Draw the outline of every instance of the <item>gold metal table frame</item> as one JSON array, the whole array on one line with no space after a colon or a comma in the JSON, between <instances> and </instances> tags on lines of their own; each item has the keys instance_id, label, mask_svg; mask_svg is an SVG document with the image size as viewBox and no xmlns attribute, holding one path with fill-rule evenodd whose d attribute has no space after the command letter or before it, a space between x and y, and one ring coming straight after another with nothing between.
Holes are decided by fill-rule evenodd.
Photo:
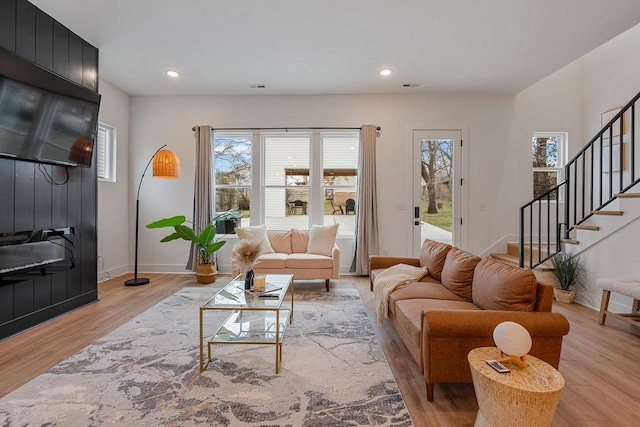
<instances>
[{"instance_id":1,"label":"gold metal table frame","mask_svg":"<svg viewBox=\"0 0 640 427\"><path fill-rule=\"evenodd\" d=\"M282 361L282 344L287 327L293 320L294 296L294 286L293 275L266 274L266 291L244 291L244 279L239 275L232 280L204 305L200 307L199 316L200 342L200 372L204 371L212 361L212 345L217 344L240 344L275 345L275 373L279 374ZM231 313L213 335L205 337L204 326L204 312L216 310L231 311ZM257 295L270 291L274 294L278 294L278 298L264 298ZM289 308L281 308L288 292L291 296ZM205 360L204 350L205 342L207 347L207 355Z\"/></svg>"}]
</instances>

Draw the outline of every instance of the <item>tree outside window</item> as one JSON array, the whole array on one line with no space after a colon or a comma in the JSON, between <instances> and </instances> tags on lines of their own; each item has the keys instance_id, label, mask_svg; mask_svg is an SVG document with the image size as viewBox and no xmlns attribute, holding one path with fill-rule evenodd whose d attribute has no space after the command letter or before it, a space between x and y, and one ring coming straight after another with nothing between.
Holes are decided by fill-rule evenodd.
<instances>
[{"instance_id":1,"label":"tree outside window","mask_svg":"<svg viewBox=\"0 0 640 427\"><path fill-rule=\"evenodd\" d=\"M531 151L532 155L533 177L533 194L535 198L544 194L559 184L562 178L564 155L566 142L566 134L556 133L535 133L532 138L532 147ZM557 195L555 191L549 195L549 200L557 200Z\"/></svg>"}]
</instances>

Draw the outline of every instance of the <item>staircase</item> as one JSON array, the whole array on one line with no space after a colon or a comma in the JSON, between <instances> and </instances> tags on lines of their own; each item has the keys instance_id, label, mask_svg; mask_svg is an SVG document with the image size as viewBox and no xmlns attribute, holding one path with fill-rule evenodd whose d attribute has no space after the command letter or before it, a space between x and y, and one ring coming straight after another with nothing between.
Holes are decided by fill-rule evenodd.
<instances>
[{"instance_id":1,"label":"staircase","mask_svg":"<svg viewBox=\"0 0 640 427\"><path fill-rule=\"evenodd\" d=\"M490 255L504 262L532 269L542 282L555 282L549 260L563 249L572 253L579 253L640 217L640 192L636 192L640 182L636 165L636 133L635 129L636 106L640 97L640 92L566 164L564 174L565 180L520 208L519 225L519 242L507 243L507 253Z\"/></svg>"}]
</instances>

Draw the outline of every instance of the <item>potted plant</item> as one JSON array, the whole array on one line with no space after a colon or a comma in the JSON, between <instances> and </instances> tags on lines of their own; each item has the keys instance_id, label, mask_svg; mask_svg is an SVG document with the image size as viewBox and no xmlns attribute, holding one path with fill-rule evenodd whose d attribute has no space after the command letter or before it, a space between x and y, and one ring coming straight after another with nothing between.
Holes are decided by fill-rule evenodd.
<instances>
[{"instance_id":1,"label":"potted plant","mask_svg":"<svg viewBox=\"0 0 640 427\"><path fill-rule=\"evenodd\" d=\"M180 215L168 218L161 219L146 225L147 228L152 229L172 227L175 231L162 239L161 242L166 242L181 239L192 242L196 247L198 254L198 260L196 272L196 278L198 282L204 284L214 282L217 276L215 252L222 248L227 241L216 239L216 225L218 221L225 220L229 218L236 218L239 214L234 211L228 211L215 216L205 228L201 230L190 221L188 221L184 215ZM184 224L190 223L191 227Z\"/></svg>"},{"instance_id":2,"label":"potted plant","mask_svg":"<svg viewBox=\"0 0 640 427\"><path fill-rule=\"evenodd\" d=\"M564 252L561 252L552 258L552 264L554 268L553 272L559 283L559 287L554 288L554 295L557 301L565 303L571 303L575 297L576 291L571 289L573 286L577 286L581 284L579 277L584 269L583 264L579 256L575 256Z\"/></svg>"}]
</instances>

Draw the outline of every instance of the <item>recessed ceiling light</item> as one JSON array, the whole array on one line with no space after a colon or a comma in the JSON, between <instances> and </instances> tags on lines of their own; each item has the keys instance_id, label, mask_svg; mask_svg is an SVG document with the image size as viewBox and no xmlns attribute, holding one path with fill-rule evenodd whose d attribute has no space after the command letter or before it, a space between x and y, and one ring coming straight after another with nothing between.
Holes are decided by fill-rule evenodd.
<instances>
[{"instance_id":1,"label":"recessed ceiling light","mask_svg":"<svg viewBox=\"0 0 640 427\"><path fill-rule=\"evenodd\" d=\"M379 71L379 73L380 75L385 77L391 75L393 71L392 69L387 68Z\"/></svg>"},{"instance_id":2,"label":"recessed ceiling light","mask_svg":"<svg viewBox=\"0 0 640 427\"><path fill-rule=\"evenodd\" d=\"M171 70L167 70L166 73L168 76L173 77L179 77L179 73L177 71Z\"/></svg>"}]
</instances>

